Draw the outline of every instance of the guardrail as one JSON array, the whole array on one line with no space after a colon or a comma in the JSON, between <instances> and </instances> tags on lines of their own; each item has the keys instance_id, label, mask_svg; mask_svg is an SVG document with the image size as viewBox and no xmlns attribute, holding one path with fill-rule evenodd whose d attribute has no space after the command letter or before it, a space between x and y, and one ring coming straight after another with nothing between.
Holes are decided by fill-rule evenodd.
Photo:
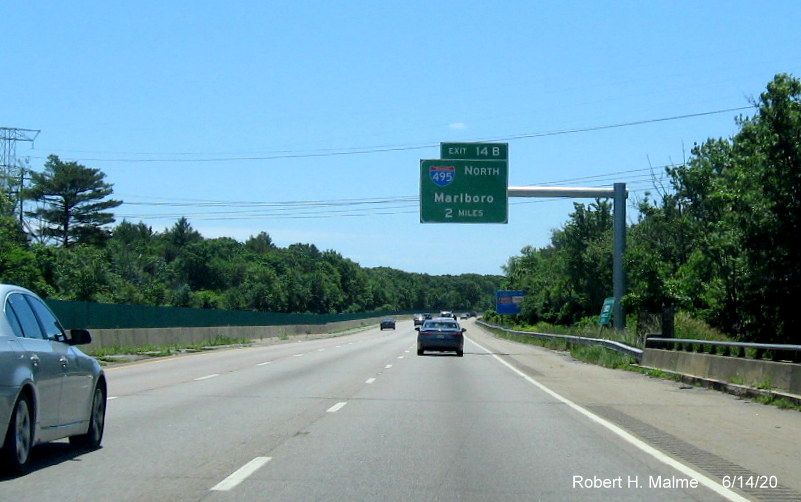
<instances>
[{"instance_id":1,"label":"guardrail","mask_svg":"<svg viewBox=\"0 0 801 502\"><path fill-rule=\"evenodd\" d=\"M645 348L650 349L657 349L704 353L729 357L750 358L758 360L785 361L791 361L795 363L801 362L801 345L752 343L703 340L650 337L646 339Z\"/></svg>"},{"instance_id":2,"label":"guardrail","mask_svg":"<svg viewBox=\"0 0 801 502\"><path fill-rule=\"evenodd\" d=\"M601 346L629 356L634 358L639 362L642 360L643 350L639 348L630 346L620 342L606 339L593 338L570 335L563 335L544 333L513 330L499 326L489 324L480 320L475 322L489 328L502 331L508 333L547 340L562 340L570 343L591 346Z\"/></svg>"},{"instance_id":3,"label":"guardrail","mask_svg":"<svg viewBox=\"0 0 801 502\"><path fill-rule=\"evenodd\" d=\"M547 340L560 340L585 345L597 345L629 355L644 367L655 368L678 375L681 381L712 388L740 396L780 398L801 406L801 369L798 364L801 353L801 345L768 344L651 337L646 339L645 349L639 349L613 340L512 330L480 321L476 322L493 330ZM761 359L767 355L770 359Z\"/></svg>"}]
</instances>

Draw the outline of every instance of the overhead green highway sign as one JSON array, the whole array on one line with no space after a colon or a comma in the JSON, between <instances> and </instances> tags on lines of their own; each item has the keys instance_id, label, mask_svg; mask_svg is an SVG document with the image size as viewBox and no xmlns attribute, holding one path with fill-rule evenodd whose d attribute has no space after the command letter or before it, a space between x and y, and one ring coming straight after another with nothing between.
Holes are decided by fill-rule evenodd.
<instances>
[{"instance_id":1,"label":"overhead green highway sign","mask_svg":"<svg viewBox=\"0 0 801 502\"><path fill-rule=\"evenodd\" d=\"M477 160L438 159L436 160L420 160L420 223L508 223L507 185L508 181L508 162L504 160Z\"/></svg>"}]
</instances>

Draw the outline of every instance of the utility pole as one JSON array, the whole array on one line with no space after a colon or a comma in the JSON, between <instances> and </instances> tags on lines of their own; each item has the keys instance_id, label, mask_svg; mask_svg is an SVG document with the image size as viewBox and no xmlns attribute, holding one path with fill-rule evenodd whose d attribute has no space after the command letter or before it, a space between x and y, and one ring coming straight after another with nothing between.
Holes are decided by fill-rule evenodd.
<instances>
[{"instance_id":1,"label":"utility pole","mask_svg":"<svg viewBox=\"0 0 801 502\"><path fill-rule=\"evenodd\" d=\"M16 150L17 142L24 141L32 143L41 131L39 130L16 128L0 127L0 188L7 194L14 204L14 208L18 210L20 223L23 223L23 200L22 191L24 183L25 169L16 156Z\"/></svg>"}]
</instances>

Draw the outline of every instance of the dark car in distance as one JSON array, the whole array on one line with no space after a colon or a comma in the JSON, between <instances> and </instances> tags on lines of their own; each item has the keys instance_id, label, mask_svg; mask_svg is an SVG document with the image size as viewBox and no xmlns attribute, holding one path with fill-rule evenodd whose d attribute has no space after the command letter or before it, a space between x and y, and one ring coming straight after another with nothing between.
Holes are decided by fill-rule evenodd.
<instances>
[{"instance_id":1,"label":"dark car in distance","mask_svg":"<svg viewBox=\"0 0 801 502\"><path fill-rule=\"evenodd\" d=\"M380 325L380 329L382 330L387 329L391 329L395 330L396 328L396 322L394 318L389 317L381 320Z\"/></svg>"},{"instance_id":2,"label":"dark car in distance","mask_svg":"<svg viewBox=\"0 0 801 502\"><path fill-rule=\"evenodd\" d=\"M425 351L455 352L458 357L463 357L464 333L466 330L460 327L457 320L451 317L442 317L425 320L422 326L414 328L418 331L417 340L417 356L423 355Z\"/></svg>"},{"instance_id":3,"label":"dark car in distance","mask_svg":"<svg viewBox=\"0 0 801 502\"><path fill-rule=\"evenodd\" d=\"M426 318L424 314L420 313L417 313L413 315L413 320L414 326L422 325L425 319Z\"/></svg>"}]
</instances>

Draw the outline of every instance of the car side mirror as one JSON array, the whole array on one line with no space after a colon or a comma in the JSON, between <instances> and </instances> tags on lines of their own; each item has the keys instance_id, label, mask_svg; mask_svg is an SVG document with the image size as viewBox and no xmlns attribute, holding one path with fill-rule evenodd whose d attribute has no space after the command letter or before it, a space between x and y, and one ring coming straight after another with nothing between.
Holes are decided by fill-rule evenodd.
<instances>
[{"instance_id":1,"label":"car side mirror","mask_svg":"<svg viewBox=\"0 0 801 502\"><path fill-rule=\"evenodd\" d=\"M91 343L92 339L91 335L89 331L85 329L70 329L70 336L67 342L70 345L85 345Z\"/></svg>"},{"instance_id":2,"label":"car side mirror","mask_svg":"<svg viewBox=\"0 0 801 502\"><path fill-rule=\"evenodd\" d=\"M463 333L467 331L467 330L466 328L462 328L461 331Z\"/></svg>"},{"instance_id":3,"label":"car side mirror","mask_svg":"<svg viewBox=\"0 0 801 502\"><path fill-rule=\"evenodd\" d=\"M414 330L419 332L420 331L420 327L415 327Z\"/></svg>"}]
</instances>

